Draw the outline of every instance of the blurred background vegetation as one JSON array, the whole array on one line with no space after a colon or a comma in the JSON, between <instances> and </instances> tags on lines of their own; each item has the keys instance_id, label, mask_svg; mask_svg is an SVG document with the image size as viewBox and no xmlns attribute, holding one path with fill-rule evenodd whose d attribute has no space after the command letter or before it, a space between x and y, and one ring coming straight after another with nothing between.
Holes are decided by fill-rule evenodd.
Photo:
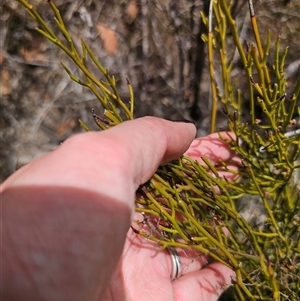
<instances>
[{"instance_id":1,"label":"blurred background vegetation","mask_svg":"<svg viewBox=\"0 0 300 301\"><path fill-rule=\"evenodd\" d=\"M198 136L206 135L209 131L211 106L209 77L206 53L206 45L200 37L206 33L206 27L201 23L200 12L207 11L209 0L126 0L121 1L96 0L56 0L55 3L60 10L76 45L80 50L80 38L84 39L98 57L102 64L116 77L119 91L125 101L128 97L126 77L131 81L135 95L136 103L135 116L152 115L175 120L185 118L195 121L198 128ZM62 141L74 133L82 131L78 123L79 117L87 124L93 125L91 110L93 107L98 115L102 115L101 109L96 98L85 89L71 81L60 65L61 60L76 74L75 68L64 53L35 31L36 24L16 1L2 1L0 13L1 46L0 61L0 108L1 116L0 123L1 131L0 154L1 181L21 166L27 163L35 157L55 148ZM300 2L296 0L262 0L254 2L260 33L263 38L270 30L274 41L280 34L282 47L289 46L289 52L286 62L287 92L293 86L299 61L300 37ZM243 45L253 42L250 27L250 17L246 0L233 0L232 3ZM231 76L241 90L247 85L238 55L234 55ZM52 14L45 0L33 0L31 2L46 19L53 23ZM227 129L227 118L218 111L218 128ZM243 101L247 107L247 95Z\"/></svg>"}]
</instances>

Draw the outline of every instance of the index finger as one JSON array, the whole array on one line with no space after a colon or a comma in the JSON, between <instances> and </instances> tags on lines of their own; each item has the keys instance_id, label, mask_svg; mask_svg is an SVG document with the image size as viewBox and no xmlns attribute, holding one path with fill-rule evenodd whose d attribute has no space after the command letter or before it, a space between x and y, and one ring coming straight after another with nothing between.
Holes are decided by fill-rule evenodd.
<instances>
[{"instance_id":1,"label":"index finger","mask_svg":"<svg viewBox=\"0 0 300 301\"><path fill-rule=\"evenodd\" d=\"M227 143L221 140L218 133L214 133L194 140L185 154L190 157L194 159L199 161L201 157L209 158L211 162L216 163L223 161L227 161L236 157L236 153L233 151L231 151ZM219 133L225 138L229 138L228 133L224 132ZM230 134L234 135L233 133Z\"/></svg>"},{"instance_id":2,"label":"index finger","mask_svg":"<svg viewBox=\"0 0 300 301\"><path fill-rule=\"evenodd\" d=\"M206 165L202 158L204 157L210 160L212 164L216 166L218 165L223 169L223 164L219 164L222 162L225 162L227 168L235 172L237 171L241 161L236 152L231 150L228 144L220 138L218 133L213 133L213 134L203 137L195 139L192 143L190 147L185 154L191 158L198 161L202 165ZM237 178L236 174L224 169L224 170L219 170L219 176L225 176L229 180L233 180ZM235 137L233 133L228 134L227 132L220 132L221 136L225 138Z\"/></svg>"}]
</instances>

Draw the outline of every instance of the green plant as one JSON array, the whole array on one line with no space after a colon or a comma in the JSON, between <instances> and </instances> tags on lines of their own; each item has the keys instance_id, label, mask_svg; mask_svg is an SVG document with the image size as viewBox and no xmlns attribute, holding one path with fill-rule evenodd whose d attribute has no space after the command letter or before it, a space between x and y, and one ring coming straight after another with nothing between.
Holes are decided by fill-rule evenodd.
<instances>
[{"instance_id":1,"label":"green plant","mask_svg":"<svg viewBox=\"0 0 300 301\"><path fill-rule=\"evenodd\" d=\"M256 22L252 1L248 0L255 43L249 44L245 50L240 41L236 24L230 12L230 4L226 0L210 1L209 16L201 15L208 28L208 35L202 37L207 41L213 106L211 132L215 131L217 104L222 103L224 113L228 119L229 139L219 135L239 156L241 160L236 169L230 169L228 163L221 162L216 166L204 157L204 166L186 156L160 167L152 178L136 192L136 211L141 212L145 218L141 223L147 225L148 230L132 229L141 235L160 244L164 248L168 247L193 248L232 268L237 273L232 282L237 300L298 300L300 293L300 204L299 161L300 149L299 130L293 130L294 117L300 92L300 72L291 96L286 95L286 82L284 74L284 65L287 49L281 54L279 37L273 47L269 33L266 41L266 45L262 45ZM94 116L95 121L102 130L109 128L134 117L134 98L131 86L128 80L130 100L128 106L121 98L117 90L115 80L96 58L86 43L82 41L81 54L77 50L58 10L52 1L47 1L54 13L54 19L64 39L52 30L31 4L24 0L18 0L39 24L38 31L65 52L82 72L83 78L76 77L62 64L72 80L91 90L105 109L104 116ZM252 224L243 217L237 207L239 200L247 196L252 203L252 197L258 197L264 211L263 224ZM245 72L244 78L249 90L241 92L234 87L238 85L232 82L230 73L233 63L231 49L237 49ZM105 80L100 80L86 66L87 60L91 60L104 76ZM250 108L247 120L243 120L242 113L247 110L243 98L247 91L249 97ZM233 173L239 178L235 181L230 181L226 178L219 176L220 171ZM257 104L261 109L263 118L258 119L255 112ZM274 48L274 58L270 68L269 53ZM223 230L225 226L231 234L226 236ZM88 126L80 122L84 129L89 130ZM222 79L217 82L216 75Z\"/></svg>"}]
</instances>

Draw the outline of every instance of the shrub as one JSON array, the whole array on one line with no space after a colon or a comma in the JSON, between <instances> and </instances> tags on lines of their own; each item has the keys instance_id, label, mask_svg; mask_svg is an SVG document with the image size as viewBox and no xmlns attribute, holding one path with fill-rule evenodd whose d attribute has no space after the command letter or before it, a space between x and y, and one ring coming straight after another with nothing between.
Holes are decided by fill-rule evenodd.
<instances>
[{"instance_id":1,"label":"shrub","mask_svg":"<svg viewBox=\"0 0 300 301\"><path fill-rule=\"evenodd\" d=\"M211 132L215 131L217 114L219 108L227 118L229 131L226 137L219 134L221 139L228 143L228 147L237 153L240 159L235 168L229 168L231 162L221 162L217 165L212 164L207 158L203 158L204 166L185 156L158 168L156 173L146 184L139 188L136 194L136 211L141 212L145 219L139 223L146 224L146 230L141 230L137 222L133 230L143 236L158 243L163 247L193 248L232 268L237 275L232 280L233 287L232 294L238 300L298 300L300 295L300 186L299 177L300 131L295 126L295 119L300 113L297 103L300 91L300 68L292 93L286 93L286 80L284 70L285 59L289 50L280 51L280 36L274 43L269 33L264 45L261 41L252 0L248 1L254 41L246 45L242 45L229 2L224 0L211 1L207 15L201 14L203 22L207 27L207 33L201 37L207 43L212 99L211 122ZM47 1L54 14L54 20L62 35L57 35L39 14L31 4L24 0L19 1L40 26L36 30L64 51L82 72L82 77L75 76L62 62L62 65L72 80L92 91L105 110L103 116L94 115L95 122L103 130L117 125L125 120L134 119L134 96L129 80L127 82L130 99L128 103L121 99L116 86L116 81L97 59L86 43L82 41L80 54L75 47L58 9L52 1ZM239 89L239 80L234 81L231 73L233 66L237 64L236 51L244 71L243 89ZM241 212L241 206L251 207L254 203L259 209L260 219L250 220ZM87 68L86 60L91 60L103 75L105 80L101 80ZM219 174L224 171L236 175L236 180L229 180ZM230 233L229 237L223 233L224 226ZM89 127L80 121L83 128L88 131Z\"/></svg>"}]
</instances>

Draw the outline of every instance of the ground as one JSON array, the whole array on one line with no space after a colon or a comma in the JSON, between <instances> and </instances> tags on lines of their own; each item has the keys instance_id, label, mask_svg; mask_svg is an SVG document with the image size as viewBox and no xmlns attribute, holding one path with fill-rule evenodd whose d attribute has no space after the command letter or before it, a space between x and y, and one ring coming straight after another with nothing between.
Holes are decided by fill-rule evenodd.
<instances>
[{"instance_id":1,"label":"ground","mask_svg":"<svg viewBox=\"0 0 300 301\"><path fill-rule=\"evenodd\" d=\"M103 64L116 78L121 96L126 101L128 97L126 78L130 80L135 94L136 104L136 116L153 115L174 120L185 118L194 120L198 128L198 136L209 133L210 109L209 78L207 68L207 61L203 61L202 72L195 67L200 61L197 52L202 47L198 37L201 30L199 14L204 7L202 1L165 1L161 0L94 1L69 1L55 0L73 37L75 46L80 49L80 39L84 39L90 46ZM57 147L61 142L74 133L82 131L78 123L79 117L93 129L97 129L93 121L91 111L93 107L98 115L102 115L102 110L98 102L92 94L71 80L61 67L62 60L76 74L76 68L64 53L35 31L36 24L17 1L4 1L0 12L1 42L0 70L1 116L1 134L0 155L1 181L21 166L29 162L34 158ZM296 1L273 1L261 0L255 6L261 33L265 38L267 30L271 30L273 40L281 34L283 46L289 45L290 49L287 61L287 74L291 79L291 83L299 61L300 21L300 4ZM250 20L246 1L237 1L235 9L240 31L244 44L253 42L249 28ZM46 1L34 0L32 3L55 30L53 14ZM237 61L232 72L233 77L242 78ZM226 119L219 113L218 128L226 128Z\"/></svg>"}]
</instances>

